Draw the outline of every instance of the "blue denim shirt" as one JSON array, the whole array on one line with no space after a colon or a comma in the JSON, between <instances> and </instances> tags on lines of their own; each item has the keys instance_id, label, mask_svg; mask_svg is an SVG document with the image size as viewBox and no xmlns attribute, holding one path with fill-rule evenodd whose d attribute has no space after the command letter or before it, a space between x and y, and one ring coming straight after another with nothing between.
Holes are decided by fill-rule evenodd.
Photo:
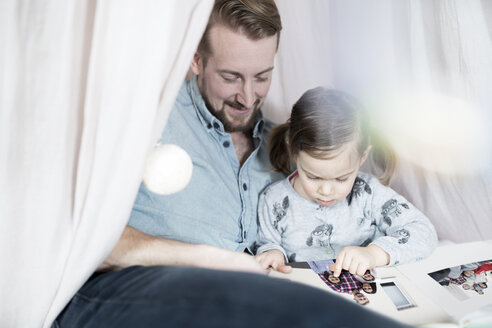
<instances>
[{"instance_id":1,"label":"blue denim shirt","mask_svg":"<svg viewBox=\"0 0 492 328\"><path fill-rule=\"evenodd\" d=\"M189 82L183 83L162 135L161 143L178 145L188 152L193 162L193 173L189 184L180 192L165 196L156 194L148 190L142 182L128 224L148 234L189 243L201 243L213 245L232 250L242 251L246 248L251 249L256 239L257 231L257 205L260 192L269 184L282 178L280 174L272 173L266 145L269 130L274 124L263 118L261 113L253 131L255 149L241 168L236 155L230 134L224 131L222 123L208 111L198 89L195 77Z\"/></svg>"}]
</instances>

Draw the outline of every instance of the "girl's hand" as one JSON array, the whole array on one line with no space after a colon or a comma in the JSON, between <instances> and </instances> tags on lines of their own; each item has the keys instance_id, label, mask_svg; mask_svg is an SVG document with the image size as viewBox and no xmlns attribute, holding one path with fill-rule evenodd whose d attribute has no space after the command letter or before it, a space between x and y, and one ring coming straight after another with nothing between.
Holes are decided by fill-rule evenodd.
<instances>
[{"instance_id":1,"label":"girl's hand","mask_svg":"<svg viewBox=\"0 0 492 328\"><path fill-rule=\"evenodd\" d=\"M349 271L350 273L362 276L366 271L378 266L388 265L389 261L389 254L387 253L380 247L375 245L370 245L366 247L349 246L343 248L338 255L335 263L330 265L329 268L333 272L335 277L338 277L343 269Z\"/></svg>"},{"instance_id":2,"label":"girl's hand","mask_svg":"<svg viewBox=\"0 0 492 328\"><path fill-rule=\"evenodd\" d=\"M277 271L284 273L288 273L293 269L289 266L285 265L284 254L279 250L273 249L257 255L256 254L255 258L263 269L269 272L271 267L272 268Z\"/></svg>"}]
</instances>

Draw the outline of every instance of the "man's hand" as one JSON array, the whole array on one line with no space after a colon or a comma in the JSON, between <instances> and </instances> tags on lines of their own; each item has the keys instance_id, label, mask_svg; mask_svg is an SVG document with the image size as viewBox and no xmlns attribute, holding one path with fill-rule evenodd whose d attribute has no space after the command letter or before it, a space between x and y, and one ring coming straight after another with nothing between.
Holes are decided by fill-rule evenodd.
<instances>
[{"instance_id":1,"label":"man's hand","mask_svg":"<svg viewBox=\"0 0 492 328\"><path fill-rule=\"evenodd\" d=\"M268 272L270 271L270 267L277 271L284 273L288 273L292 270L291 266L285 265L284 255L280 250L273 249L257 255L255 257L258 262L262 268Z\"/></svg>"},{"instance_id":2,"label":"man's hand","mask_svg":"<svg viewBox=\"0 0 492 328\"><path fill-rule=\"evenodd\" d=\"M349 246L343 248L338 255L334 264L329 265L329 269L333 272L335 277L339 276L342 270L346 270L353 274L362 276L366 271L375 267L389 264L389 254L378 246L374 245L370 245L366 247Z\"/></svg>"}]
</instances>

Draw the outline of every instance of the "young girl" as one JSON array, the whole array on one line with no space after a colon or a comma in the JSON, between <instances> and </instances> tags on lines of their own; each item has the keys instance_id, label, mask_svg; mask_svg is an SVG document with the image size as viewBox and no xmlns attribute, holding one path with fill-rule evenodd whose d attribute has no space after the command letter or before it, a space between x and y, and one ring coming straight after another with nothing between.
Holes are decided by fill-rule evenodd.
<instances>
[{"instance_id":1,"label":"young girl","mask_svg":"<svg viewBox=\"0 0 492 328\"><path fill-rule=\"evenodd\" d=\"M343 268L353 274L363 275L367 270L379 266L400 264L421 259L429 255L438 243L434 227L424 215L404 198L386 186L392 178L396 166L394 154L387 148L383 148L372 140L362 111L354 99L343 92L319 87L306 91L293 107L290 120L272 130L270 140L270 159L276 170L290 175L285 179L268 186L260 196L258 208L259 218L257 259L267 271L270 267L287 273L290 269L285 262L337 259L330 267L337 278ZM384 171L379 180L358 170L370 154ZM296 169L292 172L293 164Z\"/></svg>"}]
</instances>

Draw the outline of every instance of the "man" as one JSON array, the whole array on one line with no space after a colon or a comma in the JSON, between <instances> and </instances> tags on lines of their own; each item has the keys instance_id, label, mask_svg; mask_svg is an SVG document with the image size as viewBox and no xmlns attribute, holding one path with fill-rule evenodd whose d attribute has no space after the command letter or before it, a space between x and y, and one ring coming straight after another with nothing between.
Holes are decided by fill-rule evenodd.
<instances>
[{"instance_id":1,"label":"man","mask_svg":"<svg viewBox=\"0 0 492 328\"><path fill-rule=\"evenodd\" d=\"M370 302L369 301L366 296L361 293L360 291L356 290L355 290L352 292L354 301L358 304L362 305L366 305Z\"/></svg>"},{"instance_id":2,"label":"man","mask_svg":"<svg viewBox=\"0 0 492 328\"><path fill-rule=\"evenodd\" d=\"M142 184L129 221L130 226L125 231L120 242L105 263L106 267L119 268L137 264L176 264L227 269L243 269L256 272L263 271L253 258L226 250L252 253L257 231L257 199L262 189L282 176L272 172L268 157L266 143L272 123L264 119L260 110L270 86L275 56L278 45L281 26L280 17L273 1L246 1L249 9L239 1L217 1L206 30L190 67L195 76L190 81L183 84L161 138L162 143L176 144L186 150L193 160L193 175L187 187L180 192L169 196L162 196L152 193Z\"/></svg>"},{"instance_id":3,"label":"man","mask_svg":"<svg viewBox=\"0 0 492 328\"><path fill-rule=\"evenodd\" d=\"M162 142L178 144L189 153L193 161L193 176L188 186L181 192L168 196L155 195L142 185L135 203L129 222L118 243L101 267L105 271L116 269L122 270L95 273L78 292L57 319L56 324L62 327L96 326L107 327L276 327L285 326L336 327L350 323L343 315L327 314L326 309L337 307L340 314L354 310L351 304L345 303L322 291L253 273L265 273L248 252L252 252L256 234L256 208L259 192L276 178L271 172L265 145L270 124L263 119L260 109L269 88L281 27L279 14L273 0L217 0L207 27L191 66L194 77L182 86L162 136ZM374 327L399 326L371 313L362 312L357 318ZM235 272L209 269L237 270Z\"/></svg>"}]
</instances>

